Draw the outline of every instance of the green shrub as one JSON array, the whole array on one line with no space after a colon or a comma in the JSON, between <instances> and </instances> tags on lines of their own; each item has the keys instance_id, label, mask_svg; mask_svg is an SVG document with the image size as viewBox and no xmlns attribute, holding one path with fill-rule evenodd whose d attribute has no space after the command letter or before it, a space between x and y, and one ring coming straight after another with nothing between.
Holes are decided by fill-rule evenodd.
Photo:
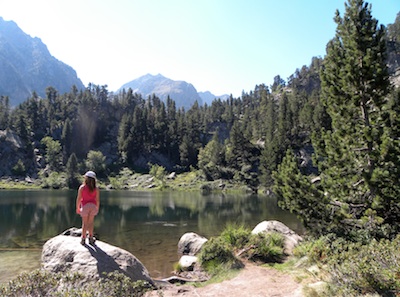
<instances>
[{"instance_id":1,"label":"green shrub","mask_svg":"<svg viewBox=\"0 0 400 297\"><path fill-rule=\"evenodd\" d=\"M261 233L251 235L247 244L246 250L246 254L249 259L256 260L260 260L264 262L280 262L284 259L285 255L284 250L284 236L279 233L273 232L267 234Z\"/></svg>"},{"instance_id":2,"label":"green shrub","mask_svg":"<svg viewBox=\"0 0 400 297\"><path fill-rule=\"evenodd\" d=\"M120 273L116 272L111 273L107 274L100 284L100 291L104 293L104 296L141 296L152 287L146 282L144 281L134 281L128 277Z\"/></svg>"},{"instance_id":3,"label":"green shrub","mask_svg":"<svg viewBox=\"0 0 400 297\"><path fill-rule=\"evenodd\" d=\"M250 235L251 235L251 231L243 226L244 225L228 225L221 234L222 239L232 246L234 248L238 249L242 248L248 243Z\"/></svg>"},{"instance_id":4,"label":"green shrub","mask_svg":"<svg viewBox=\"0 0 400 297\"><path fill-rule=\"evenodd\" d=\"M57 172L51 172L49 176L48 177L43 179L42 186L42 188L61 189L67 187L66 179L65 175L62 174Z\"/></svg>"},{"instance_id":5,"label":"green shrub","mask_svg":"<svg viewBox=\"0 0 400 297\"><path fill-rule=\"evenodd\" d=\"M26 174L26 169L24 164L22 160L20 159L19 159L16 164L12 167L12 172L13 174L18 176L22 176Z\"/></svg>"},{"instance_id":6,"label":"green shrub","mask_svg":"<svg viewBox=\"0 0 400 297\"><path fill-rule=\"evenodd\" d=\"M7 284L0 287L0 296L16 297L19 296L51 296L47 294L54 291L52 288L56 287L59 281L61 276L58 274L52 276L47 272L36 270L31 273L23 273L18 276Z\"/></svg>"},{"instance_id":7,"label":"green shrub","mask_svg":"<svg viewBox=\"0 0 400 297\"><path fill-rule=\"evenodd\" d=\"M141 281L135 282L128 277L120 273L115 272L107 274L98 282L84 282L83 276L78 273L52 273L41 270L37 270L30 273L22 273L15 279L6 284L0 286L0 296L17 297L23 296L42 297L105 297L134 296L143 296L151 287L147 282Z\"/></svg>"},{"instance_id":8,"label":"green shrub","mask_svg":"<svg viewBox=\"0 0 400 297\"><path fill-rule=\"evenodd\" d=\"M330 277L329 296L359 296L369 294L375 294L381 296L400 296L400 252L400 234L394 241L384 240L379 241L373 240L368 244L363 244L356 242L351 242L328 235L313 241L307 241L302 243L294 249L294 255L298 257L307 256L310 263L315 263L320 267L327 270Z\"/></svg>"},{"instance_id":9,"label":"green shrub","mask_svg":"<svg viewBox=\"0 0 400 297\"><path fill-rule=\"evenodd\" d=\"M111 185L113 189L118 190L123 189L123 184L119 178L117 177L109 177L109 182Z\"/></svg>"},{"instance_id":10,"label":"green shrub","mask_svg":"<svg viewBox=\"0 0 400 297\"><path fill-rule=\"evenodd\" d=\"M204 244L199 256L199 261L201 265L206 271L212 275L217 274L222 271L234 268L239 268L243 266L239 259L235 256L237 254L248 259L266 262L280 262L285 258L284 247L284 236L278 233L273 232L266 234L251 234L251 231L242 226L228 225L218 238L212 238Z\"/></svg>"},{"instance_id":11,"label":"green shrub","mask_svg":"<svg viewBox=\"0 0 400 297\"><path fill-rule=\"evenodd\" d=\"M106 158L101 151L97 151L91 150L87 153L87 158L85 161L85 165L87 169L88 170L92 170L96 172L97 176L102 176L106 169Z\"/></svg>"},{"instance_id":12,"label":"green shrub","mask_svg":"<svg viewBox=\"0 0 400 297\"><path fill-rule=\"evenodd\" d=\"M307 256L310 263L325 263L329 258L331 253L331 249L328 237L324 236L326 237L321 237L315 240L310 240L302 242L294 248L293 252L294 256L298 257L302 257Z\"/></svg>"},{"instance_id":13,"label":"green shrub","mask_svg":"<svg viewBox=\"0 0 400 297\"><path fill-rule=\"evenodd\" d=\"M343 248L343 243L338 244L335 242L333 246L333 255L331 259L328 263L328 268L332 278L332 286L335 291L343 296L351 296L365 294L378 294L381 296L399 296L400 292L400 235L394 241L385 240L378 241L372 240L368 245L363 245L352 243L348 244ZM342 248L336 248L342 246Z\"/></svg>"},{"instance_id":14,"label":"green shrub","mask_svg":"<svg viewBox=\"0 0 400 297\"><path fill-rule=\"evenodd\" d=\"M163 189L166 185L165 179L167 174L166 168L157 164L149 164L150 168L149 174L155 177L155 179L159 181L161 184L161 186Z\"/></svg>"},{"instance_id":15,"label":"green shrub","mask_svg":"<svg viewBox=\"0 0 400 297\"><path fill-rule=\"evenodd\" d=\"M203 245L201 251L199 255L199 262L202 267L211 275L215 275L225 270L240 268L243 266L239 259L237 259L233 253L232 246L228 243L221 237L216 237L209 240Z\"/></svg>"}]
</instances>

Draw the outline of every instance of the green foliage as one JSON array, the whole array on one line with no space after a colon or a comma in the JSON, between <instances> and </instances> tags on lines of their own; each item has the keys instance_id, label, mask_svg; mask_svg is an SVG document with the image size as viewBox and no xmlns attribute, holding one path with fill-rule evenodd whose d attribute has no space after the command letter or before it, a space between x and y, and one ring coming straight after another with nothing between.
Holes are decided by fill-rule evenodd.
<instances>
[{"instance_id":1,"label":"green foliage","mask_svg":"<svg viewBox=\"0 0 400 297\"><path fill-rule=\"evenodd\" d=\"M24 164L22 160L20 158L12 169L13 174L18 176L22 176L26 174L26 169Z\"/></svg>"},{"instance_id":2,"label":"green foliage","mask_svg":"<svg viewBox=\"0 0 400 297\"><path fill-rule=\"evenodd\" d=\"M61 189L67 187L67 182L64 174L56 172L51 172L49 176L44 178L43 178L42 186L42 188Z\"/></svg>"},{"instance_id":3,"label":"green foliage","mask_svg":"<svg viewBox=\"0 0 400 297\"><path fill-rule=\"evenodd\" d=\"M143 281L139 281L135 282L123 274L115 272L107 274L98 282L83 282L83 276L78 273L73 274L67 273L52 273L42 270L36 270L30 273L22 273L15 279L6 284L0 286L0 295L9 297L30 296L51 297L55 296L62 297L108 297L131 296L144 296L145 292L149 291L151 288L149 284Z\"/></svg>"},{"instance_id":4,"label":"green foliage","mask_svg":"<svg viewBox=\"0 0 400 297\"><path fill-rule=\"evenodd\" d=\"M301 172L293 153L286 156L274 177L275 183L275 190L279 197L281 206L297 214L312 234L319 235L333 233L352 240L367 242L373 238L391 238L400 230L397 223L400 219L399 207L400 203L400 187L398 183L398 169L400 165L399 122L394 120L388 120L399 110L398 101L391 102L388 98L390 93L390 85L388 71L386 64L385 29L377 26L377 21L371 15L371 8L361 0L351 0L345 5L346 11L342 18L338 11L335 18L337 25L336 35L327 46L327 53L321 73L322 91L322 101L332 121L329 130L323 127L311 138L315 153L313 160L319 171L319 177L315 179Z\"/></svg>"},{"instance_id":5,"label":"green foliage","mask_svg":"<svg viewBox=\"0 0 400 297\"><path fill-rule=\"evenodd\" d=\"M144 281L138 281L134 282L128 277L120 273L114 272L107 274L103 280L100 285L100 290L104 296L142 296L148 291L152 289L148 283Z\"/></svg>"},{"instance_id":6,"label":"green foliage","mask_svg":"<svg viewBox=\"0 0 400 297\"><path fill-rule=\"evenodd\" d=\"M293 252L294 256L300 258L307 257L309 263L325 263L328 259L328 255L331 253L329 244L329 240L327 236L323 236L315 240L310 240L302 242L294 248Z\"/></svg>"},{"instance_id":7,"label":"green foliage","mask_svg":"<svg viewBox=\"0 0 400 297\"><path fill-rule=\"evenodd\" d=\"M10 107L10 105L9 98L10 97L1 95L0 98L0 130L4 130L8 128L9 128Z\"/></svg>"},{"instance_id":8,"label":"green foliage","mask_svg":"<svg viewBox=\"0 0 400 297\"><path fill-rule=\"evenodd\" d=\"M162 187L165 187L165 178L167 173L165 167L161 166L157 164L154 164L150 166L150 171L149 173L153 176L160 182Z\"/></svg>"},{"instance_id":9,"label":"green foliage","mask_svg":"<svg viewBox=\"0 0 400 297\"><path fill-rule=\"evenodd\" d=\"M80 183L82 178L81 177L79 173L77 157L74 153L72 154L71 154L68 160L66 168L66 172L67 178L66 176L67 181L66 181L69 188L72 189L76 189Z\"/></svg>"},{"instance_id":10,"label":"green foliage","mask_svg":"<svg viewBox=\"0 0 400 297\"><path fill-rule=\"evenodd\" d=\"M292 212L297 214L302 221L305 227L317 234L323 234L328 232L333 227L330 215L331 207L327 198L314 184L310 182L310 177L303 175L298 167L297 159L292 150L288 150L285 157L279 166L277 171L273 173L274 181L275 179L274 191L279 198L278 202L279 206Z\"/></svg>"},{"instance_id":11,"label":"green foliage","mask_svg":"<svg viewBox=\"0 0 400 297\"><path fill-rule=\"evenodd\" d=\"M259 170L261 145L257 142L266 138L274 140L265 155L272 154L262 165L269 176L268 188L271 182L270 174L282 157L286 148L295 143L300 143L301 128L293 129L292 118L299 118L298 113L309 99L306 95L302 97L303 103L295 105L297 98L286 96L289 92L280 80L277 94L271 94L264 84L257 86L254 91L243 93L241 98L231 97L227 100L216 99L210 106L194 104L189 110L177 109L174 101L170 97L164 102L155 96L145 99L129 90L116 94L109 94L105 86L90 85L82 92L73 87L70 93L60 94L52 86L46 90L46 98L39 98L34 92L31 98L11 110L8 106L8 98L4 97L0 104L0 124L21 136L26 143L27 159L34 160L34 150L39 149L39 155L48 148L44 144L40 148L38 144L42 138L50 137L53 141L61 143L60 155L54 158L45 152L45 159L51 163L51 170L64 171L70 155L74 153L79 164L85 164L89 152L101 149L110 158L107 170L90 168L100 175L108 174L115 176L122 165L141 172L148 172L148 166L142 161L152 156L160 156L160 160L167 160L163 165L169 171L189 171L191 167L202 169L208 180L231 179L246 184L256 191L259 183ZM308 81L315 74L314 67L302 67L300 86ZM37 173L37 168L32 164L25 162L27 172ZM288 87L292 89L298 87L292 83L299 77L292 80ZM281 104L281 98L289 100ZM210 135L215 136L209 144ZM49 143L49 149L56 148ZM28 147L32 143L36 147Z\"/></svg>"},{"instance_id":12,"label":"green foliage","mask_svg":"<svg viewBox=\"0 0 400 297\"><path fill-rule=\"evenodd\" d=\"M96 151L92 150L88 152L86 162L85 160L85 165L87 169L88 170L92 170L97 173L96 174L101 176L105 171L106 167L106 163L105 162L106 158L101 151Z\"/></svg>"},{"instance_id":13,"label":"green foliage","mask_svg":"<svg viewBox=\"0 0 400 297\"><path fill-rule=\"evenodd\" d=\"M284 236L278 233L273 232L266 234L262 233L256 234L251 235L247 244L245 248L246 250L246 255L249 259L261 261L266 262L270 262L274 263L283 261L285 257L284 248Z\"/></svg>"},{"instance_id":14,"label":"green foliage","mask_svg":"<svg viewBox=\"0 0 400 297\"><path fill-rule=\"evenodd\" d=\"M60 164L62 164L61 144L59 141L55 140L48 136L45 136L41 141L41 145L42 143L45 147L46 154L45 155L45 159L48 164L52 170L56 170L60 168Z\"/></svg>"},{"instance_id":15,"label":"green foliage","mask_svg":"<svg viewBox=\"0 0 400 297\"><path fill-rule=\"evenodd\" d=\"M253 155L251 153L253 149L253 146L249 140L245 136L242 130L240 123L237 121L235 121L230 132L230 136L225 146L226 150L225 149L225 154L226 162L232 167L237 170L241 170L243 166L247 165L251 165Z\"/></svg>"},{"instance_id":16,"label":"green foliage","mask_svg":"<svg viewBox=\"0 0 400 297\"><path fill-rule=\"evenodd\" d=\"M60 275L55 275L52 277L50 277L50 273L39 270L37 270L31 273L24 273L20 274L17 278L11 281L7 284L0 287L0 295L3 296L15 297L22 296L51 296L47 294L52 288L56 287L60 279Z\"/></svg>"},{"instance_id":17,"label":"green foliage","mask_svg":"<svg viewBox=\"0 0 400 297\"><path fill-rule=\"evenodd\" d=\"M362 244L358 242L350 242L331 234L314 240L306 241L297 246L294 250L294 255L298 257L307 257L310 264L316 264L329 273L329 288L328 296L359 296L369 294L377 294L380 296L397 296L400 292L400 256L398 252L400 245L400 235L391 241L384 239L378 241L374 239L367 244Z\"/></svg>"},{"instance_id":18,"label":"green foliage","mask_svg":"<svg viewBox=\"0 0 400 297\"><path fill-rule=\"evenodd\" d=\"M376 24L358 0L349 3L349 18L337 18L339 35L330 43L327 58L313 57L309 66L303 65L286 82L277 74L271 87L261 84L237 98L231 96L226 100L216 99L209 105L194 104L188 111L178 107L170 97L165 102L154 95L145 98L129 89L117 94L108 92L107 87L91 84L83 90L72 88L69 93L61 94L53 87L46 88L46 98L38 98L36 92L26 101L11 110L8 97L0 96L0 129L10 129L20 137L24 147L26 172L32 176L42 169L35 166L35 156L44 155L52 171L65 171L69 156L74 153L79 164L85 165L88 152L101 150L107 157L107 170L101 165L95 170L91 164L87 165L101 175L116 176L121 167L128 167L138 172L148 172L147 162L154 157L164 161L161 165L169 171L188 172L191 167L201 169L208 180L227 179L243 184L255 191L259 189L259 185L269 190L274 182L273 173L281 162L287 149L297 152L305 147L311 149L310 138L314 131L319 143L314 142L317 154L315 166L332 167L332 174L327 174L326 183L335 188L328 179L337 179L348 188L355 184L359 186L351 192L347 190L334 202L340 202L354 193L361 193L369 186L376 192L370 214L376 213L373 225L385 226L386 232L392 232L390 226L397 218L396 214L390 213L390 222L381 222L381 213L390 209L390 199L397 190L394 182L397 165L395 159L399 145L395 140L399 138L388 126L395 124L397 112L380 104L386 100L384 95L389 82L384 76L385 68L381 62L385 59L385 49L380 40L387 41L390 57L396 57L398 41L398 22L388 27L388 36L386 40L380 29L374 30ZM371 129L361 126L360 110L368 111ZM47 137L61 144L61 151L52 143L39 145L40 140ZM341 161L336 168L325 162L327 155ZM347 212L334 209L334 213L340 213L347 219L357 211L352 209ZM347 141L324 151L323 147L331 142L342 142L342 138ZM343 123L339 136L329 137L329 133ZM362 98L365 103L374 102L373 106L357 106L357 98ZM368 226L372 215L356 217ZM381 190L381 183L395 185L390 189ZM362 166L357 170L349 167L360 161ZM369 157L375 168L364 166ZM357 183L361 174L365 174L364 183ZM341 174L339 168L349 171L347 177ZM365 146L373 153L368 157L365 153ZM378 146L367 147L368 139ZM346 136L348 131L361 133ZM324 89L321 93L321 75ZM383 211L376 209L376 205L380 205ZM357 156L357 162L349 162ZM216 136L209 142L211 134ZM350 146L345 144L354 139ZM345 232L352 233L351 227ZM307 170L315 170L308 165ZM7 168L6 172L11 172L12 168ZM357 4L359 9L352 9Z\"/></svg>"},{"instance_id":19,"label":"green foliage","mask_svg":"<svg viewBox=\"0 0 400 297\"><path fill-rule=\"evenodd\" d=\"M239 249L243 248L249 241L249 239L251 235L251 230L250 230L246 228L242 225L230 224L231 225L227 225L221 234L220 237L226 242L233 248L236 250Z\"/></svg>"},{"instance_id":20,"label":"green foliage","mask_svg":"<svg viewBox=\"0 0 400 297\"><path fill-rule=\"evenodd\" d=\"M332 280L334 290L344 296L359 295L369 293L371 294L376 293L382 296L397 296L400 292L400 256L398 252L400 248L400 237L398 236L395 240L391 241L383 239L380 241L373 240L367 245L349 244L344 250L343 244L338 246L333 253L334 254L329 264L329 270ZM339 250L340 246L343 249Z\"/></svg>"},{"instance_id":21,"label":"green foliage","mask_svg":"<svg viewBox=\"0 0 400 297\"><path fill-rule=\"evenodd\" d=\"M266 234L251 234L251 231L242 226L234 225L228 225L218 237L212 238L204 244L200 252L199 259L200 264L210 275L215 275L227 270L234 268L241 268L242 266L239 256L250 260L268 262L280 262L285 258L284 247L284 239L283 235L274 232Z\"/></svg>"},{"instance_id":22,"label":"green foliage","mask_svg":"<svg viewBox=\"0 0 400 297\"><path fill-rule=\"evenodd\" d=\"M133 171L126 167L124 167L120 170L119 174L114 177L110 176L108 177L109 181L112 186L113 189L122 189L126 188L128 184L134 173Z\"/></svg>"},{"instance_id":23,"label":"green foliage","mask_svg":"<svg viewBox=\"0 0 400 297\"><path fill-rule=\"evenodd\" d=\"M124 187L124 183L117 177L113 177L109 176L108 178L109 182L112 187L112 189L119 190L123 189Z\"/></svg>"},{"instance_id":24,"label":"green foliage","mask_svg":"<svg viewBox=\"0 0 400 297\"><path fill-rule=\"evenodd\" d=\"M218 133L214 133L213 137L209 143L205 147L200 149L198 156L198 167L202 170L209 180L216 180L224 175L223 174L220 168L224 163L224 147L219 141L218 137Z\"/></svg>"},{"instance_id":25,"label":"green foliage","mask_svg":"<svg viewBox=\"0 0 400 297\"><path fill-rule=\"evenodd\" d=\"M180 145L179 144L180 159L181 165L188 169L191 165L195 164L195 159L197 159L197 156L196 147L192 140L186 135L184 135L182 139L182 141Z\"/></svg>"},{"instance_id":26,"label":"green foliage","mask_svg":"<svg viewBox=\"0 0 400 297\"><path fill-rule=\"evenodd\" d=\"M199 255L199 263L208 273L212 275L216 275L222 272L227 270L241 268L242 265L239 259L234 255L233 251L232 246L221 237L216 237L209 240L203 245Z\"/></svg>"}]
</instances>

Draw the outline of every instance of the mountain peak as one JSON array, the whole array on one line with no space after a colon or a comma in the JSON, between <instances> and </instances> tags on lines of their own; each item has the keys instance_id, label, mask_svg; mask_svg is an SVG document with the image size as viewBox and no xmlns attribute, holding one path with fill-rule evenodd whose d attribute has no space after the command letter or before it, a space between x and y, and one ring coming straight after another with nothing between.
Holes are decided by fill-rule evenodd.
<instances>
[{"instance_id":1,"label":"mountain peak","mask_svg":"<svg viewBox=\"0 0 400 297\"><path fill-rule=\"evenodd\" d=\"M0 16L0 50L2 54L0 57L0 63L2 71L0 73L0 95L7 96L10 98L10 105L15 106L29 98L34 90L39 96L45 97L45 92L47 87L52 86L60 93L69 92L73 84L79 89L83 89L84 85L78 77L74 69L58 60L50 54L46 45L37 37L33 38L22 31L14 21L6 21Z\"/></svg>"},{"instance_id":2,"label":"mountain peak","mask_svg":"<svg viewBox=\"0 0 400 297\"><path fill-rule=\"evenodd\" d=\"M140 93L144 97L150 96L154 94L158 97L165 102L168 96L175 101L177 108L183 107L187 110L191 108L191 107L196 101L200 104L203 103L201 99L193 85L184 81L175 81L171 79L167 78L160 74L155 75L147 74L142 76L123 85L117 92L130 88L135 93Z\"/></svg>"}]
</instances>

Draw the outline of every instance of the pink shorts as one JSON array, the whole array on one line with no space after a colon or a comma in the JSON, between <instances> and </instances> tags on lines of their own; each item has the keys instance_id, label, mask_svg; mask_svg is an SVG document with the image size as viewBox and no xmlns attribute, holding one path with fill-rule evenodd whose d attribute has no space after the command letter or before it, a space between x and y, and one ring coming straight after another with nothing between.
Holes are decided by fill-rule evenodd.
<instances>
[{"instance_id":1,"label":"pink shorts","mask_svg":"<svg viewBox=\"0 0 400 297\"><path fill-rule=\"evenodd\" d=\"M82 217L85 216L93 215L94 216L98 214L98 210L97 206L93 203L86 203L80 210L80 214Z\"/></svg>"}]
</instances>

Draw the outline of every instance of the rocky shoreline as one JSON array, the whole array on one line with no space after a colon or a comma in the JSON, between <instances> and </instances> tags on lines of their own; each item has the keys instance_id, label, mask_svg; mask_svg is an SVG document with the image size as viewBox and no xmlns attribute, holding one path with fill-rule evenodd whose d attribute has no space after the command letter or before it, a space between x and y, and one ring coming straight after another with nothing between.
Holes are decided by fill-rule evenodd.
<instances>
[{"instance_id":1,"label":"rocky shoreline","mask_svg":"<svg viewBox=\"0 0 400 297\"><path fill-rule=\"evenodd\" d=\"M135 281L141 280L146 282L151 285L154 289L161 289L169 284L192 282L202 282L207 281L210 277L198 264L198 260L197 256L208 239L193 232L189 232L182 235L177 245L177 251L181 256L179 263L180 270L173 275L164 279L154 280L150 277L148 270L144 266L134 255L120 248L99 240L92 245L88 244L83 245L79 244L81 233L81 229L73 227L50 239L44 244L42 252L42 269L52 273L81 273L84 277L83 282L90 281L97 281L103 277L105 273L117 272L121 273ZM293 247L300 242L302 238L282 223L278 221L263 221L252 230L252 234L276 232L281 234L285 239L285 248L286 254L290 255Z\"/></svg>"}]
</instances>

